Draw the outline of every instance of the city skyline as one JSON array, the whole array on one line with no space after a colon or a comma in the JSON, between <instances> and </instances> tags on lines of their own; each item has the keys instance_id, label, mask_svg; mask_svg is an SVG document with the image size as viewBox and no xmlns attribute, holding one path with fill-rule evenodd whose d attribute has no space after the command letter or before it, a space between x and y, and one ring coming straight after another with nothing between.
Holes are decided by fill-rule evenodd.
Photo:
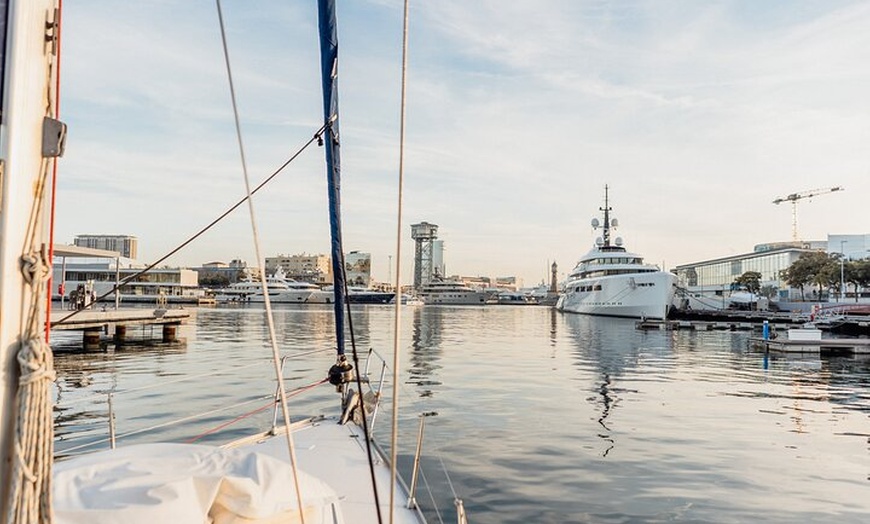
<instances>
[{"instance_id":1,"label":"city skyline","mask_svg":"<svg viewBox=\"0 0 870 524\"><path fill-rule=\"evenodd\" d=\"M411 3L407 138L402 263L403 283L412 277L413 246L409 226L424 220L438 224L449 274L516 275L529 285L548 279L548 265L556 260L562 275L590 248L596 236L588 224L603 204L605 183L627 248L668 269L684 263L751 251L754 245L791 239L791 206L771 203L793 192L840 185L845 191L797 203L799 235L806 241L870 231L870 217L860 211L870 188L870 100L865 96L870 86L870 5L858 2L828 2L691 4L670 2L445 2ZM148 1L119 5L100 0L64 4L60 118L69 124L67 151L59 166L56 242L70 242L79 231L138 236L142 261L158 259L241 198L244 191L214 3ZM395 269L401 4L391 0L341 2L338 15L345 249L371 252L375 279L385 280L388 263ZM322 120L315 3L237 2L222 2L252 185L267 177L318 130ZM254 198L264 257L287 251L329 252L323 150L313 146ZM187 267L213 260L255 259L245 206L167 263Z\"/></svg>"}]
</instances>

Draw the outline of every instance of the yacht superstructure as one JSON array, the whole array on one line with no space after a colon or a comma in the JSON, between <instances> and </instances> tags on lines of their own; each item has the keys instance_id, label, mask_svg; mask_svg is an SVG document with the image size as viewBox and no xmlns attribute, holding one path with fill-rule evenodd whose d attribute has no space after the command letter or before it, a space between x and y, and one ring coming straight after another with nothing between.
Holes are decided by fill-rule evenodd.
<instances>
[{"instance_id":1,"label":"yacht superstructure","mask_svg":"<svg viewBox=\"0 0 870 524\"><path fill-rule=\"evenodd\" d=\"M472 288L461 282L446 280L434 280L422 287L419 296L425 304L460 305L482 305L486 303L486 294L484 291Z\"/></svg>"},{"instance_id":2,"label":"yacht superstructure","mask_svg":"<svg viewBox=\"0 0 870 524\"><path fill-rule=\"evenodd\" d=\"M625 249L621 237L611 242L611 229L618 225L616 219L611 217L608 199L608 188L605 186L605 206L600 209L604 214L604 223L600 223L597 218L592 221L593 228L602 227L602 235L591 250L581 258L570 274L556 305L560 311L593 315L657 319L665 319L671 306L675 290L676 278L674 274L663 271L657 266L644 263L642 257Z\"/></svg>"}]
</instances>

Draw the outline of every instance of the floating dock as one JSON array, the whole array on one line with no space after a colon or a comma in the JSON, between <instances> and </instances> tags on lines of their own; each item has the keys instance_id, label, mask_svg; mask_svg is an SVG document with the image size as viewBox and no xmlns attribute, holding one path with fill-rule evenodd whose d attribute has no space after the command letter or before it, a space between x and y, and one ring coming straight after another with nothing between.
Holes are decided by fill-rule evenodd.
<instances>
[{"instance_id":1,"label":"floating dock","mask_svg":"<svg viewBox=\"0 0 870 524\"><path fill-rule=\"evenodd\" d=\"M870 354L870 338L823 338L819 340L794 340L780 339L768 340L758 337L751 337L750 346L754 349L786 353L800 353L833 354Z\"/></svg>"},{"instance_id":2,"label":"floating dock","mask_svg":"<svg viewBox=\"0 0 870 524\"><path fill-rule=\"evenodd\" d=\"M718 321L700 321L678 320L642 320L636 322L635 327L642 330L688 330L711 331L715 330L724 331L749 331L754 329L761 330L762 324L748 322Z\"/></svg>"}]
</instances>

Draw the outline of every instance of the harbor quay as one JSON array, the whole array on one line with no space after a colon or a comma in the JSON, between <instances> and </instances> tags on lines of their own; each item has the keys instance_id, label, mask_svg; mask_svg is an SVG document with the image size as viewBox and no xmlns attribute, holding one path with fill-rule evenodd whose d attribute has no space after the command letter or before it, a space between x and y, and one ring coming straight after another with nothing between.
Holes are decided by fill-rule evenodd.
<instances>
[{"instance_id":1,"label":"harbor quay","mask_svg":"<svg viewBox=\"0 0 870 524\"><path fill-rule=\"evenodd\" d=\"M751 311L729 310L682 310L674 309L666 320L642 319L635 324L638 329L701 330L728 330L732 331L745 330L761 331L766 322L774 332L811 324L819 329L840 336L870 336L870 307L858 306L850 308L819 308L806 311Z\"/></svg>"}]
</instances>

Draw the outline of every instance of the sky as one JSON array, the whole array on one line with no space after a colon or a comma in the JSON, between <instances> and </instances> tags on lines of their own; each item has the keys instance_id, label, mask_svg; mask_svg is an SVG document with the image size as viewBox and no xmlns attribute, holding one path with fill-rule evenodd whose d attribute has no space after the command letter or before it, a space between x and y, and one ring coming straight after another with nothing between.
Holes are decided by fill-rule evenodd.
<instances>
[{"instance_id":1,"label":"sky","mask_svg":"<svg viewBox=\"0 0 870 524\"><path fill-rule=\"evenodd\" d=\"M828 234L870 234L870 3L846 1L730 1L436 0L411 1L401 258L396 256L399 148L402 4L395 0L338 1L342 201L345 249L372 253L373 278L383 282L401 259L402 282L412 281L413 255L410 224L422 221L438 224L448 275L517 276L527 287L548 278L548 265L557 262L561 279L593 244L597 235L589 223L603 204L605 184L625 247L664 268L751 251L756 244L792 239L792 205L771 202L792 193L841 185L845 191L804 199L797 204L799 238L824 241ZM78 234L135 235L139 241L139 260L150 263L169 252L245 196L245 187L214 0L74 0L63 3L60 113L69 128L65 154L59 165L55 242L71 243ZM266 178L307 142L322 122L316 1L221 0L248 170L253 186ZM329 252L324 152L313 145L253 198L262 256ZM249 212L244 206L164 264L183 267L241 258L256 266Z\"/></svg>"}]
</instances>

